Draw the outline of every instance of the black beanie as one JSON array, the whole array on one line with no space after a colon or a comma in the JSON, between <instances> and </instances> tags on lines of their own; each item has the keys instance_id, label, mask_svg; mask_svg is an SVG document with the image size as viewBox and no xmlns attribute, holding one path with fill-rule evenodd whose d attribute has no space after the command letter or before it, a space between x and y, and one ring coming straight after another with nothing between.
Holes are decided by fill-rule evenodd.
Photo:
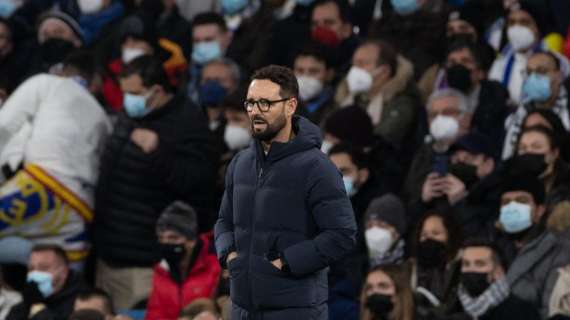
<instances>
[{"instance_id":1,"label":"black beanie","mask_svg":"<svg viewBox=\"0 0 570 320\"><path fill-rule=\"evenodd\" d=\"M195 210L187 204L181 201L176 201L169 206L163 211L156 224L157 233L158 232L169 230L175 231L191 240L196 239L198 226L197 217Z\"/></svg>"},{"instance_id":2,"label":"black beanie","mask_svg":"<svg viewBox=\"0 0 570 320\"><path fill-rule=\"evenodd\" d=\"M545 190L544 183L536 177L531 176L515 175L506 175L503 182L502 189L502 194L507 192L518 191L524 191L529 193L533 196L535 203L539 205L544 204L545 198Z\"/></svg>"},{"instance_id":3,"label":"black beanie","mask_svg":"<svg viewBox=\"0 0 570 320\"><path fill-rule=\"evenodd\" d=\"M365 215L365 222L376 219L376 220L380 220L394 227L400 235L405 234L407 226L406 217L406 211L402 202L398 197L393 194L386 194L386 195L373 199L367 209Z\"/></svg>"}]
</instances>

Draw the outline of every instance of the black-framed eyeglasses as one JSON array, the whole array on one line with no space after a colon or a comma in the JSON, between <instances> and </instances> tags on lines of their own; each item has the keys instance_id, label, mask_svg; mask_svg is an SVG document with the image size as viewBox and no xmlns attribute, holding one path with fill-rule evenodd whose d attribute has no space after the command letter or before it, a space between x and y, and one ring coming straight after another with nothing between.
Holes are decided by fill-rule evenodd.
<instances>
[{"instance_id":1,"label":"black-framed eyeglasses","mask_svg":"<svg viewBox=\"0 0 570 320\"><path fill-rule=\"evenodd\" d=\"M257 105L258 109L262 112L268 112L272 105L277 103L286 101L290 99L291 98L282 98L284 99L274 100L263 99L255 100L249 99L244 102L244 107L248 112L252 111L255 105Z\"/></svg>"}]
</instances>

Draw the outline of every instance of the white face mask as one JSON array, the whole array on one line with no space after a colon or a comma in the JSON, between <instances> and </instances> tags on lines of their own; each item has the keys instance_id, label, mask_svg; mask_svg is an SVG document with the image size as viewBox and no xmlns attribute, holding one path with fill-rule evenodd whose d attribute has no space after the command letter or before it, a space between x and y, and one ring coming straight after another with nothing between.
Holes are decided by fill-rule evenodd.
<instances>
[{"instance_id":1,"label":"white face mask","mask_svg":"<svg viewBox=\"0 0 570 320\"><path fill-rule=\"evenodd\" d=\"M454 118L449 116L438 115L430 124L430 133L433 138L437 141L454 140L457 136L459 132L459 125L458 121Z\"/></svg>"},{"instance_id":2,"label":"white face mask","mask_svg":"<svg viewBox=\"0 0 570 320\"><path fill-rule=\"evenodd\" d=\"M364 69L354 66L352 66L347 76L347 80L349 91L354 94L356 94L369 91L372 86L373 81L373 77L369 72Z\"/></svg>"},{"instance_id":3,"label":"white face mask","mask_svg":"<svg viewBox=\"0 0 570 320\"><path fill-rule=\"evenodd\" d=\"M224 140L228 147L232 150L238 150L247 147L252 139L250 131L242 127L234 125L227 125L225 129L224 136Z\"/></svg>"},{"instance_id":4,"label":"white face mask","mask_svg":"<svg viewBox=\"0 0 570 320\"><path fill-rule=\"evenodd\" d=\"M331 149L332 149L333 145L332 143L326 140L324 140L321 146L321 150L324 154L328 154Z\"/></svg>"},{"instance_id":5,"label":"white face mask","mask_svg":"<svg viewBox=\"0 0 570 320\"><path fill-rule=\"evenodd\" d=\"M122 51L122 60L124 64L127 64L137 58L141 56L145 55L146 52L143 49L139 48L124 48Z\"/></svg>"},{"instance_id":6,"label":"white face mask","mask_svg":"<svg viewBox=\"0 0 570 320\"><path fill-rule=\"evenodd\" d=\"M307 76L301 76L297 77L299 88L299 95L302 101L308 101L317 96L322 90L324 85L321 81L313 77Z\"/></svg>"},{"instance_id":7,"label":"white face mask","mask_svg":"<svg viewBox=\"0 0 570 320\"><path fill-rule=\"evenodd\" d=\"M365 233L365 238L366 242L371 258L375 258L380 256L384 254L389 250L392 245L394 241L391 233L387 229L378 227L373 227L366 230Z\"/></svg>"},{"instance_id":8,"label":"white face mask","mask_svg":"<svg viewBox=\"0 0 570 320\"><path fill-rule=\"evenodd\" d=\"M508 28L507 32L507 36L511 45L515 51L519 51L528 49L535 43L536 39L534 34L530 28L523 26L515 25Z\"/></svg>"},{"instance_id":9,"label":"white face mask","mask_svg":"<svg viewBox=\"0 0 570 320\"><path fill-rule=\"evenodd\" d=\"M103 0L79 0L77 1L80 11L84 14L93 14L98 12L102 9L103 5Z\"/></svg>"}]
</instances>

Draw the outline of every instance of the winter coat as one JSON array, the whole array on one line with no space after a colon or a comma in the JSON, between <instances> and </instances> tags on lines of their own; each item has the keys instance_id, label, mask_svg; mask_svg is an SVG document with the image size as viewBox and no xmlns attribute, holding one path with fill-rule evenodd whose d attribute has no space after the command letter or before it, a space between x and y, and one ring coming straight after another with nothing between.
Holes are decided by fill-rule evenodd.
<instances>
[{"instance_id":1,"label":"winter coat","mask_svg":"<svg viewBox=\"0 0 570 320\"><path fill-rule=\"evenodd\" d=\"M114 131L107 144L103 157L99 184L96 196L95 243L98 256L108 263L121 266L137 266L150 267L160 258L157 246L155 231L155 223L163 209L176 200L184 200L194 207L201 214L201 209L209 207L213 185L214 165L210 158L209 135L206 119L196 106L191 105L179 95L163 107L140 119L130 119L125 114L120 115ZM152 130L158 134L159 142L157 149L147 154L130 139L134 128L143 128Z\"/></svg>"},{"instance_id":2,"label":"winter coat","mask_svg":"<svg viewBox=\"0 0 570 320\"><path fill-rule=\"evenodd\" d=\"M259 141L253 141L249 148L236 155L229 167L226 178L226 191L223 198L218 221L215 227L216 246L220 263L225 267L227 254L235 250L237 257L229 262L231 299L236 305L249 311L262 312L269 309L284 310L295 308L312 308L324 304L327 300L327 273L329 264L342 258L354 248L356 228L353 212L342 181L340 172L320 150L321 140L319 128L304 118L296 116L292 119L295 138L287 143L273 143L266 156ZM283 270L278 269L270 263L279 257L288 266Z\"/></svg>"},{"instance_id":3,"label":"winter coat","mask_svg":"<svg viewBox=\"0 0 570 320\"><path fill-rule=\"evenodd\" d=\"M73 311L76 296L81 292L87 289L87 287L83 282L82 278L76 273L70 270L68 277L62 289L58 292L46 298L43 302L45 304L45 308L30 318L29 316L30 310L30 303L26 301L26 297L23 297L24 301L14 306L6 318L6 320L23 320L27 319L36 320L67 320Z\"/></svg>"},{"instance_id":4,"label":"winter coat","mask_svg":"<svg viewBox=\"0 0 570 320\"><path fill-rule=\"evenodd\" d=\"M371 118L374 126L374 132L379 135L394 146L402 146L408 140L416 126L416 122L420 100L418 95L412 82L414 71L412 64L402 56L398 56L397 63L397 67L394 75L387 83L383 85L379 92L373 95L365 94L353 95L348 88L348 83L346 79L340 84L336 93L335 100L340 107L347 107L353 105L359 105L367 111Z\"/></svg>"},{"instance_id":5,"label":"winter coat","mask_svg":"<svg viewBox=\"0 0 570 320\"><path fill-rule=\"evenodd\" d=\"M157 319L165 320L170 319L178 319L181 310L188 305L194 300L200 298L213 298L215 292L220 278L221 270L215 251L212 234L201 234L199 251L188 274L182 283L177 283L170 273L168 264L164 260L154 268L152 291L149 300L147 308L146 319L152 320Z\"/></svg>"},{"instance_id":6,"label":"winter coat","mask_svg":"<svg viewBox=\"0 0 570 320\"><path fill-rule=\"evenodd\" d=\"M561 242L552 234L548 232L544 232L523 246L519 251L515 259L509 269L506 276L511 288L511 294L531 304L538 309L543 317L547 316L551 296L553 289L558 277L557 269L570 263L570 249L566 242Z\"/></svg>"}]
</instances>

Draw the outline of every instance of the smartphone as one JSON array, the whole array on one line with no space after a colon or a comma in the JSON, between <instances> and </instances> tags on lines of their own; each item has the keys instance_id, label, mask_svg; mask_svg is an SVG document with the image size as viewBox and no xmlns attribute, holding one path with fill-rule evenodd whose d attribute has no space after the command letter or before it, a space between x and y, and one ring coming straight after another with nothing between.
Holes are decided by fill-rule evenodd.
<instances>
[{"instance_id":1,"label":"smartphone","mask_svg":"<svg viewBox=\"0 0 570 320\"><path fill-rule=\"evenodd\" d=\"M446 153L439 153L435 152L433 156L432 163L432 172L436 172L437 173L442 177L446 175L447 175L448 171L449 159L449 155Z\"/></svg>"}]
</instances>

